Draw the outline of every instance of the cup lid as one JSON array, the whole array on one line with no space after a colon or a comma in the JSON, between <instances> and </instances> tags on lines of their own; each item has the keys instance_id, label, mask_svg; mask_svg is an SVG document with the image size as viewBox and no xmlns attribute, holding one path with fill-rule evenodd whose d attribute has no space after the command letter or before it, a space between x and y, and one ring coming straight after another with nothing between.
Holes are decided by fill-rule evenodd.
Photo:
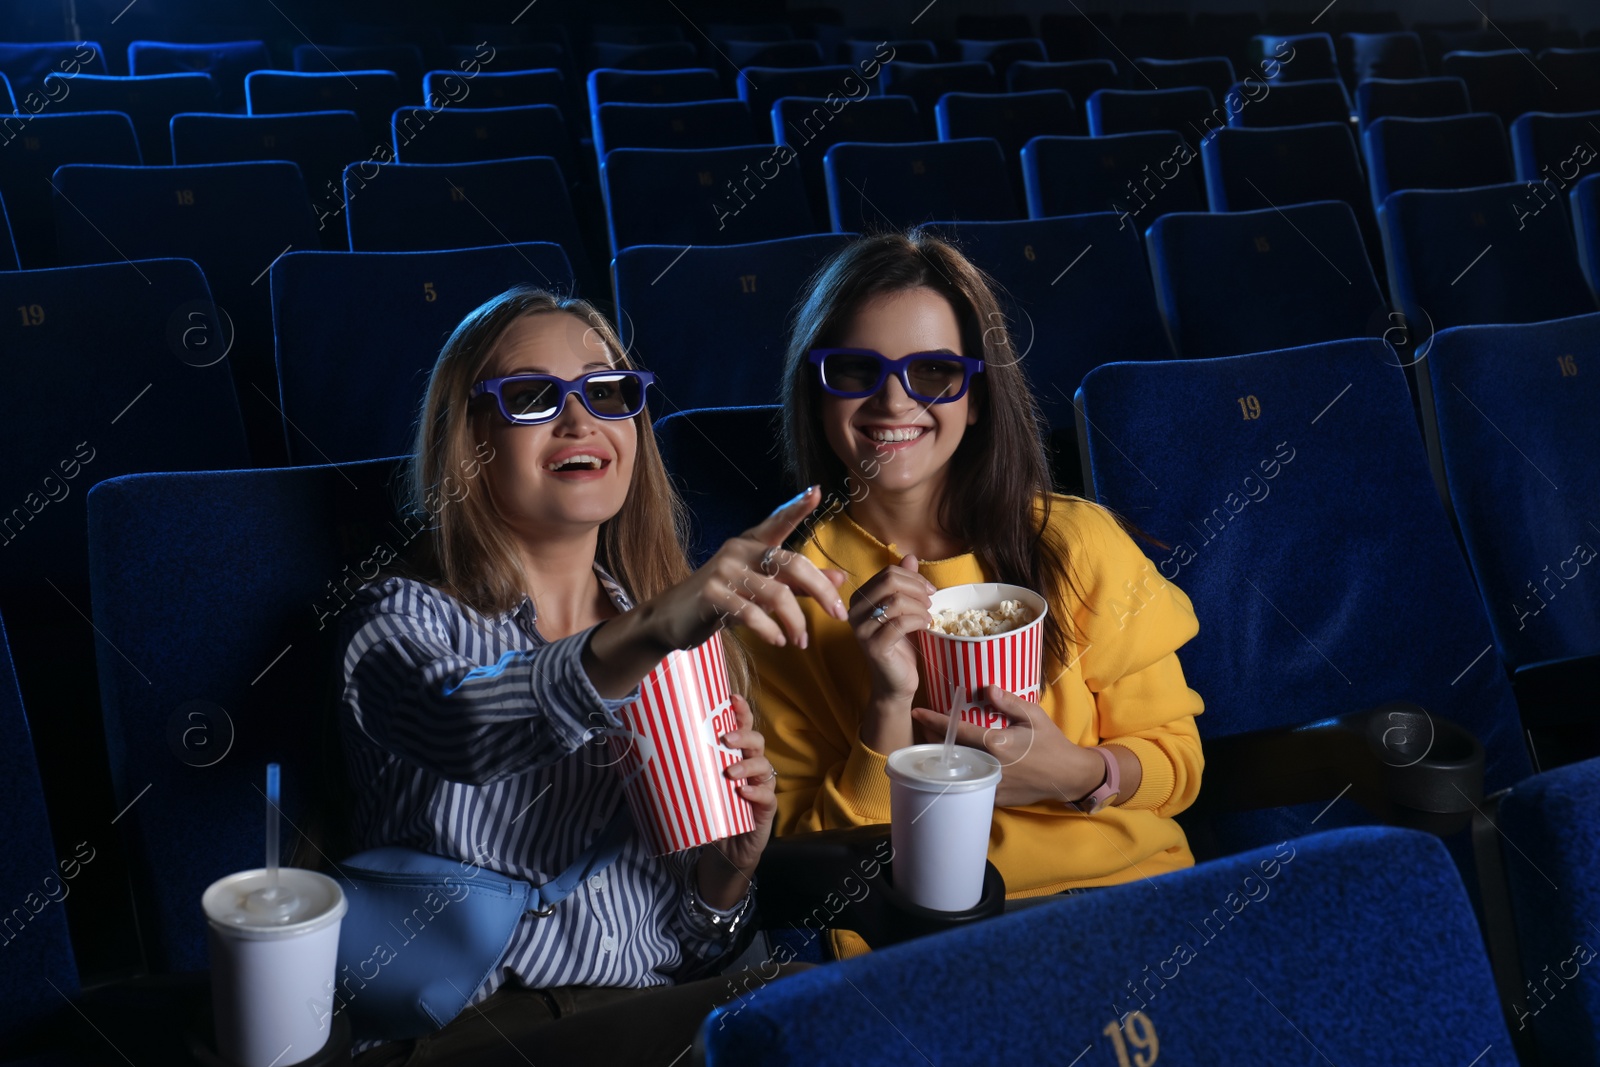
<instances>
[{"instance_id":1,"label":"cup lid","mask_svg":"<svg viewBox=\"0 0 1600 1067\"><path fill-rule=\"evenodd\" d=\"M994 786L1001 778L1001 764L991 753L958 744L952 754L952 766L944 764L944 744L932 743L909 746L892 752L887 759L886 772L890 778L911 786L944 792L965 792L982 790Z\"/></svg>"},{"instance_id":2,"label":"cup lid","mask_svg":"<svg viewBox=\"0 0 1600 1067\"><path fill-rule=\"evenodd\" d=\"M269 873L264 869L237 872L212 883L202 895L202 905L210 925L235 937L255 940L294 937L310 933L339 921L347 911L347 901L341 887L331 878L318 872L296 868L279 868L279 885L293 895L286 907L264 911L250 906L250 895L269 887Z\"/></svg>"}]
</instances>

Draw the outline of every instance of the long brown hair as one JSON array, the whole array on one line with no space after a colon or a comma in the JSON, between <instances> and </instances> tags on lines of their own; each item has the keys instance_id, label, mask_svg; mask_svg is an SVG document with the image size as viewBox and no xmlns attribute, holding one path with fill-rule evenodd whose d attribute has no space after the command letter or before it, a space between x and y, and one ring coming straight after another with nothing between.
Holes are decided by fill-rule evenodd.
<instances>
[{"instance_id":1,"label":"long brown hair","mask_svg":"<svg viewBox=\"0 0 1600 1067\"><path fill-rule=\"evenodd\" d=\"M872 297L914 289L927 289L944 296L956 313L964 354L984 359L985 370L973 378L968 397L979 413L953 454L938 517L943 530L971 547L986 572L996 580L1037 590L1052 606L1043 627L1046 652L1065 667L1074 630L1065 607L1069 595L1081 601L1069 567L1068 547L1049 530L1052 484L1044 441L1045 422L1018 359L990 279L949 242L921 228L866 236L838 251L810 280L794 315L785 362L783 443L788 476L797 487L816 483L852 498L852 474L828 444L820 423L821 387L806 358L810 349L838 344L861 307ZM824 507L838 508L838 495Z\"/></svg>"},{"instance_id":2,"label":"long brown hair","mask_svg":"<svg viewBox=\"0 0 1600 1067\"><path fill-rule=\"evenodd\" d=\"M410 508L427 518L426 536L418 539L419 552L407 563L430 582L481 613L492 616L518 605L529 585L511 536L489 493L473 491L472 476L484 462L491 421L500 418L492 398L468 402L471 386L483 377L500 339L513 322L525 316L566 312L583 320L607 348L612 366L635 370L611 323L587 300L522 286L495 297L468 314L448 338L435 365L421 409L414 446L403 475ZM630 485L620 511L600 525L596 559L638 603L647 600L688 578L692 571L685 552L687 513L661 461L648 406L635 418L638 446ZM734 692L748 692L750 677L747 654L729 631L722 634ZM443 487L465 483L465 492L457 498Z\"/></svg>"}]
</instances>

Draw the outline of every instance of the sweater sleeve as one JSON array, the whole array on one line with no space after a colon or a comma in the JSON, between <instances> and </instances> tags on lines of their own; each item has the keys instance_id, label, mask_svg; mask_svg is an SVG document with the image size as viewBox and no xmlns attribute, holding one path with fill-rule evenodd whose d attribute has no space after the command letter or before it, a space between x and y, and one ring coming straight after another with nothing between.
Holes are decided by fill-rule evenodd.
<instances>
[{"instance_id":1,"label":"sweater sleeve","mask_svg":"<svg viewBox=\"0 0 1600 1067\"><path fill-rule=\"evenodd\" d=\"M761 681L756 705L769 759L779 774L777 798L779 807L776 829L778 835L889 822L890 815L889 782L885 772L886 755L873 750L860 741L859 730L840 726L842 711L847 721L858 721L860 708L853 707L835 679L851 655L860 657L850 627L826 616L809 601L802 603L812 641L812 648L776 647L758 639L747 639Z\"/></svg>"},{"instance_id":2,"label":"sweater sleeve","mask_svg":"<svg viewBox=\"0 0 1600 1067\"><path fill-rule=\"evenodd\" d=\"M619 725L617 711L638 693L610 701L599 696L581 663L589 629L557 641L506 653L491 665L478 662L457 646L450 620L437 593L420 584L391 578L350 620L345 654L342 710L348 726L397 757L451 781L483 785L561 760L585 743L595 730Z\"/></svg>"},{"instance_id":3,"label":"sweater sleeve","mask_svg":"<svg viewBox=\"0 0 1600 1067\"><path fill-rule=\"evenodd\" d=\"M1201 696L1188 686L1175 651L1198 633L1198 624L1189 597L1162 575L1109 513L1097 505L1079 505L1083 512L1077 531L1075 569L1085 601L1073 619L1081 634L1079 663L1086 686L1094 696L1099 743L1124 746L1139 760L1143 778L1138 790L1118 806L1129 810L1152 809L1158 816L1171 817L1191 806L1198 792L1204 763L1195 717L1203 711Z\"/></svg>"}]
</instances>

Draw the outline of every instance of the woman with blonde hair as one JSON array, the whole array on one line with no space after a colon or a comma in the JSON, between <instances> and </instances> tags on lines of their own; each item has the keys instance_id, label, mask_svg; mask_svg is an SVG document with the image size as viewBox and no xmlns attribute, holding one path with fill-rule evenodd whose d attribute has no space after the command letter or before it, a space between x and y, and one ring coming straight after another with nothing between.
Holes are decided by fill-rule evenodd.
<instances>
[{"instance_id":1,"label":"woman with blonde hair","mask_svg":"<svg viewBox=\"0 0 1600 1067\"><path fill-rule=\"evenodd\" d=\"M402 846L530 882L547 905L522 917L505 951L453 1021L420 1038L368 1044L356 1059L361 1066L478 1061L509 1043L541 1063L671 1063L687 1049L702 1018L726 996L725 982L675 983L725 952L749 913L753 875L775 815L774 773L743 696L733 697L738 727L720 739L743 754L726 772L755 811L754 830L701 848L656 859L626 817L615 744L605 744L642 680L671 650L695 647L736 617L759 642L808 644L798 593L838 619L846 613L831 576L777 547L820 496L805 491L692 571L683 552L683 511L656 448L644 396L653 376L632 366L608 323L588 303L522 288L503 294L470 313L445 344L429 383L410 469L409 490L430 523L403 571L365 585L343 619L341 730L355 800L354 837L357 847ZM748 661L738 644L722 634L735 694L749 683Z\"/></svg>"}]
</instances>

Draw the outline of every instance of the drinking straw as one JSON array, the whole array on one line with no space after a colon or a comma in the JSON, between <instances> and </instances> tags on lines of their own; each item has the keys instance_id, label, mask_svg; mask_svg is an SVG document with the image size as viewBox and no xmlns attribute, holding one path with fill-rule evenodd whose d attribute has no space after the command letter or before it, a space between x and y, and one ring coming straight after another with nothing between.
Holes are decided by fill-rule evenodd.
<instances>
[{"instance_id":1,"label":"drinking straw","mask_svg":"<svg viewBox=\"0 0 1600 1067\"><path fill-rule=\"evenodd\" d=\"M280 794L280 769L278 763L267 764L266 809L266 867L268 874L269 897L274 896L279 885L279 826L278 809Z\"/></svg>"}]
</instances>

